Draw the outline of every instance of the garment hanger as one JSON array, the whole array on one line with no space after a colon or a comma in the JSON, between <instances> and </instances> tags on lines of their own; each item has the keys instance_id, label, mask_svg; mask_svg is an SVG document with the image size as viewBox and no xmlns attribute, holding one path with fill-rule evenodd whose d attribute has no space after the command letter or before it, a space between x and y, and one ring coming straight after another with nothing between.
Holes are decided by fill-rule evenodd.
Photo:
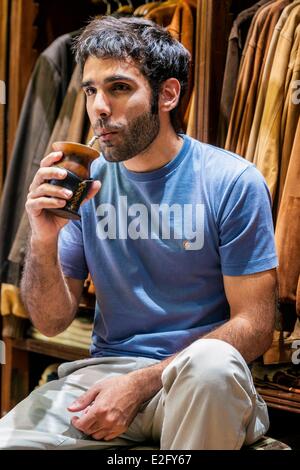
<instances>
[{"instance_id":1,"label":"garment hanger","mask_svg":"<svg viewBox=\"0 0 300 470\"><path fill-rule=\"evenodd\" d=\"M144 16L147 16L151 11L157 9L155 8L162 9L167 8L171 6L177 5L182 0L165 0L167 1L155 2L153 3L153 7L151 3L151 7L147 8L144 14Z\"/></svg>"},{"instance_id":2,"label":"garment hanger","mask_svg":"<svg viewBox=\"0 0 300 470\"><path fill-rule=\"evenodd\" d=\"M117 4L118 2L118 8L116 12L120 14L126 15L131 14L133 14L134 10L133 4L132 4L131 0L127 0L127 5L122 5L121 1L119 0L114 0Z\"/></svg>"},{"instance_id":3,"label":"garment hanger","mask_svg":"<svg viewBox=\"0 0 300 470\"><path fill-rule=\"evenodd\" d=\"M111 15L111 2L110 4L109 0L101 0L106 6L106 13L104 14L108 15L106 16Z\"/></svg>"},{"instance_id":4,"label":"garment hanger","mask_svg":"<svg viewBox=\"0 0 300 470\"><path fill-rule=\"evenodd\" d=\"M163 2L160 0L153 1L147 0L146 3L138 7L134 12L134 16L145 16L153 9L161 5Z\"/></svg>"},{"instance_id":5,"label":"garment hanger","mask_svg":"<svg viewBox=\"0 0 300 470\"><path fill-rule=\"evenodd\" d=\"M139 16L143 16L142 11L146 6L151 4L152 3L159 3L160 0L158 0L155 2L151 2L151 0L145 0L145 3L141 4L143 5L140 5L134 10L133 15L138 17Z\"/></svg>"}]
</instances>

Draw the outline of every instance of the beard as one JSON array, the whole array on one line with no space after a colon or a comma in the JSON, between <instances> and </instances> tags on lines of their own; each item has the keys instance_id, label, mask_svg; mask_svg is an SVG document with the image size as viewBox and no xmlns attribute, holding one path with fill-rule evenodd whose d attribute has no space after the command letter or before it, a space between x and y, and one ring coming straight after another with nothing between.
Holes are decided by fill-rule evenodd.
<instances>
[{"instance_id":1,"label":"beard","mask_svg":"<svg viewBox=\"0 0 300 470\"><path fill-rule=\"evenodd\" d=\"M123 131L121 125L110 126L109 123L105 123L105 127L113 131L118 131L117 138L122 140L121 143L114 144L113 142L103 142L99 141L100 149L105 159L111 162L120 162L128 160L145 151L152 143L158 135L160 128L159 114L148 111L136 117L129 124Z\"/></svg>"}]
</instances>

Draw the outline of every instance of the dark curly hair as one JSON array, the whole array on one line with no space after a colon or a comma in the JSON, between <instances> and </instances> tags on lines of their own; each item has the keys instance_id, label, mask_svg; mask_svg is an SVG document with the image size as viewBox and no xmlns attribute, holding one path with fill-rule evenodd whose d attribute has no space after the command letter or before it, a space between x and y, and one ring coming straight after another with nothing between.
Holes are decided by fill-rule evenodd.
<instances>
[{"instance_id":1,"label":"dark curly hair","mask_svg":"<svg viewBox=\"0 0 300 470\"><path fill-rule=\"evenodd\" d=\"M116 18L109 15L91 20L74 42L73 48L75 52L76 61L80 64L82 71L86 60L90 55L99 58L114 58L124 60L131 58L148 81L152 90L152 113L158 113L158 97L162 83L169 78L175 78L180 82L181 90L179 103L187 88L190 65L190 54L180 42L173 38L166 29L150 21L139 18ZM175 130L179 132L178 113L179 104L170 113L171 122Z\"/></svg>"}]
</instances>

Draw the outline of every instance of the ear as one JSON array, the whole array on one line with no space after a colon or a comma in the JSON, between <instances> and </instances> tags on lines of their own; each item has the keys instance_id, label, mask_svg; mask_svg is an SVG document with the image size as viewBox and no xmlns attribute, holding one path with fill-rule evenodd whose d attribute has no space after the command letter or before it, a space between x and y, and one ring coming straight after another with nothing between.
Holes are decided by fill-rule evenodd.
<instances>
[{"instance_id":1,"label":"ear","mask_svg":"<svg viewBox=\"0 0 300 470\"><path fill-rule=\"evenodd\" d=\"M177 106L179 99L181 87L179 81L175 78L169 78L162 84L159 96L159 107L161 111L165 112L169 112Z\"/></svg>"}]
</instances>

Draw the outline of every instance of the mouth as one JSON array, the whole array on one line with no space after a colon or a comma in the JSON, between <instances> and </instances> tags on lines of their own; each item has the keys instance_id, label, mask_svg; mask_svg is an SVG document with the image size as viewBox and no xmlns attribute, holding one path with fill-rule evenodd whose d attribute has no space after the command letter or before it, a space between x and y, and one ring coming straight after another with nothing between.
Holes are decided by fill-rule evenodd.
<instances>
[{"instance_id":1,"label":"mouth","mask_svg":"<svg viewBox=\"0 0 300 470\"><path fill-rule=\"evenodd\" d=\"M100 137L104 135L111 134L113 134L117 132L117 131L112 129L106 128L100 128L97 133Z\"/></svg>"},{"instance_id":2,"label":"mouth","mask_svg":"<svg viewBox=\"0 0 300 470\"><path fill-rule=\"evenodd\" d=\"M113 136L114 135L118 133L115 131L104 130L100 132L99 135L100 140L105 141L106 141L110 140Z\"/></svg>"}]
</instances>

